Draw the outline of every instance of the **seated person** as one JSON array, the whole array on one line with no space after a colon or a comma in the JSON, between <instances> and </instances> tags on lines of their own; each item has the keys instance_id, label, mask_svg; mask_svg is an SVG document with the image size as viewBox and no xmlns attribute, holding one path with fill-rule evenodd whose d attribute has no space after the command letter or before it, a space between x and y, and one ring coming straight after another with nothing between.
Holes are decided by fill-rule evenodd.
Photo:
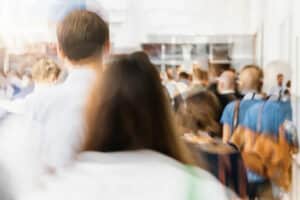
<instances>
[{"instance_id":1,"label":"seated person","mask_svg":"<svg viewBox=\"0 0 300 200\"><path fill-rule=\"evenodd\" d=\"M193 163L191 156L184 150L184 146L178 138L172 118L169 104L163 91L158 72L152 64L146 54L138 52L133 54L119 56L112 59L94 87L88 102L86 117L87 122L86 137L82 147L83 152L79 156L74 165L57 174L59 178L49 183L45 189L24 199L36 200L51 199L93 200L104 199L122 199L127 200L154 199L159 200L214 199L218 200L227 199L222 186L218 183L206 172L200 169L186 166Z\"/></svg>"}]
</instances>

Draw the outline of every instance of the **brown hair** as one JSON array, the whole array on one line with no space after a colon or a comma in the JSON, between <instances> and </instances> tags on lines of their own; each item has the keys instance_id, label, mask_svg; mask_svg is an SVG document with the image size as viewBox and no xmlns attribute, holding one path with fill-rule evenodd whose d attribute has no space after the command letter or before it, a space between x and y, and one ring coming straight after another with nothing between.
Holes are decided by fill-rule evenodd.
<instances>
[{"instance_id":1,"label":"brown hair","mask_svg":"<svg viewBox=\"0 0 300 200\"><path fill-rule=\"evenodd\" d=\"M230 64L216 63L209 63L208 71L208 75L211 77L218 77L225 71L229 69L230 69Z\"/></svg>"},{"instance_id":2,"label":"brown hair","mask_svg":"<svg viewBox=\"0 0 300 200\"><path fill-rule=\"evenodd\" d=\"M37 62L37 63L33 65L32 72L32 76L34 80L34 81L41 82L51 82L58 79L59 75L60 75L61 71L60 67L52 60L48 59L42 59Z\"/></svg>"},{"instance_id":3,"label":"brown hair","mask_svg":"<svg viewBox=\"0 0 300 200\"><path fill-rule=\"evenodd\" d=\"M129 55L120 55L113 58L110 62L99 80L101 82L96 85L88 103L87 114L87 125L86 140L82 150L106 152L123 151L129 150L148 149L157 151L185 163L190 163L189 154L185 154L185 148L179 139L174 126L169 103L164 93L158 72L145 53L141 52L137 52Z\"/></svg>"},{"instance_id":4,"label":"brown hair","mask_svg":"<svg viewBox=\"0 0 300 200\"><path fill-rule=\"evenodd\" d=\"M67 58L72 61L77 61L94 56L97 52L101 54L105 45L109 40L109 30L108 26L104 20L95 13L89 11L83 10L77 10L68 14L62 21L59 25L57 29L57 35L59 47Z\"/></svg>"},{"instance_id":5,"label":"brown hair","mask_svg":"<svg viewBox=\"0 0 300 200\"><path fill-rule=\"evenodd\" d=\"M177 121L182 133L186 131L191 131L196 134L198 131L204 131L214 135L212 136L217 136L221 137L221 128L218 122L221 110L219 102L216 96L212 93L208 91L202 91L198 93L188 97L185 102L181 104L177 113L176 112L176 117Z\"/></svg>"},{"instance_id":6,"label":"brown hair","mask_svg":"<svg viewBox=\"0 0 300 200\"><path fill-rule=\"evenodd\" d=\"M200 81L208 82L208 72L199 68L194 68L193 71L194 78Z\"/></svg>"}]
</instances>

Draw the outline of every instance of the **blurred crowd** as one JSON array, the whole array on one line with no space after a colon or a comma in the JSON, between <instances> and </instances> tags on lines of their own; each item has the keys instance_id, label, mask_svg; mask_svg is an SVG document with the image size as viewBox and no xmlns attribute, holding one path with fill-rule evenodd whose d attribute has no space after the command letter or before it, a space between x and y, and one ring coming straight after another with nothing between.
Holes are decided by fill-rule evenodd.
<instances>
[{"instance_id":1,"label":"blurred crowd","mask_svg":"<svg viewBox=\"0 0 300 200\"><path fill-rule=\"evenodd\" d=\"M57 26L57 50L63 66L48 58L42 58L27 71L20 75L12 70L1 74L0 87L0 196L0 200L85 199L91 200L102 199L165 199L175 200L224 199L283 199L290 190L292 182L292 155L298 152L297 130L292 122L291 89L291 81L284 79L284 75L279 72L274 79L274 87L268 92L263 92L264 76L262 69L255 65L248 65L237 71L228 64L218 64L210 63L207 69L195 64L189 72L180 67L168 67L163 71L158 71L144 51L118 55L110 55L109 29L107 23L95 13L78 9L69 13Z\"/></svg>"}]
</instances>

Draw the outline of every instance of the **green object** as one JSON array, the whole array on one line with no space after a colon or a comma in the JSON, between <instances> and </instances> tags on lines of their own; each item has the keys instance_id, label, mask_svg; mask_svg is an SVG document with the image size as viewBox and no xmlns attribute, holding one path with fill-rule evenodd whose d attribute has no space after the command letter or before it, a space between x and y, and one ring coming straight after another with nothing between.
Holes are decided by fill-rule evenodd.
<instances>
[{"instance_id":1,"label":"green object","mask_svg":"<svg viewBox=\"0 0 300 200\"><path fill-rule=\"evenodd\" d=\"M187 200L200 200L198 199L197 190L197 184L196 179L197 175L195 169L191 166L186 165L186 169L189 175L188 178L188 187Z\"/></svg>"}]
</instances>

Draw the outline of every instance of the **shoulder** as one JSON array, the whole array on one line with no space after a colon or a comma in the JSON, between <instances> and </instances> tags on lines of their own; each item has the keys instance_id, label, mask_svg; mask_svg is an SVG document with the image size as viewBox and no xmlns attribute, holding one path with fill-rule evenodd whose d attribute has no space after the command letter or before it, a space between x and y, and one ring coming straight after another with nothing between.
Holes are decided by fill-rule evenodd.
<instances>
[{"instance_id":1,"label":"shoulder","mask_svg":"<svg viewBox=\"0 0 300 200\"><path fill-rule=\"evenodd\" d=\"M209 173L206 171L202 169L194 167L193 169L194 173L191 176L193 177L189 180L192 181L194 178L194 183L198 189L194 191L195 197L196 195L198 199L209 199L207 198L214 199L227 199L227 193L230 193L218 180Z\"/></svg>"},{"instance_id":2,"label":"shoulder","mask_svg":"<svg viewBox=\"0 0 300 200\"><path fill-rule=\"evenodd\" d=\"M233 113L235 105L236 105L237 101L232 101L234 102L229 102L231 103L227 104L224 110L224 113L227 113L225 112L229 113Z\"/></svg>"}]
</instances>

